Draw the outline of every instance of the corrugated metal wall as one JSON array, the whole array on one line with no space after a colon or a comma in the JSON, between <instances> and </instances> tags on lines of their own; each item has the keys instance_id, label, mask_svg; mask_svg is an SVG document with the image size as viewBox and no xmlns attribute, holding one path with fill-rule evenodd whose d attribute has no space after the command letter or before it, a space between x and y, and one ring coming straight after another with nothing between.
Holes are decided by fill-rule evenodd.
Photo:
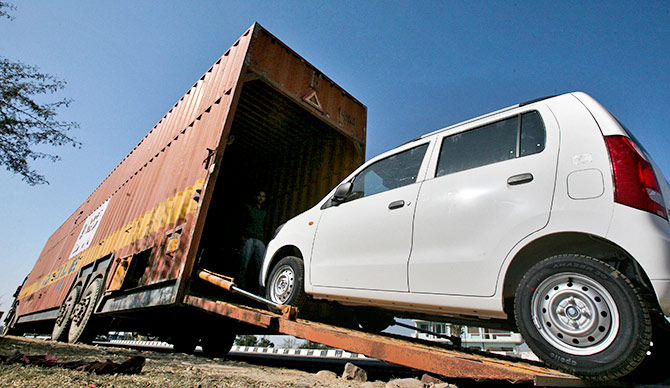
<instances>
[{"instance_id":1,"label":"corrugated metal wall","mask_svg":"<svg viewBox=\"0 0 670 388\"><path fill-rule=\"evenodd\" d=\"M245 152L262 150L272 157L273 166L256 172L260 181L269 182L275 199L271 212L273 223L281 222L316 201L344 175L364 160L366 108L257 24L254 24L187 92L109 175L89 197L48 240L22 291L19 314L24 315L60 306L80 267L112 253L120 260L151 248L152 252L136 286L148 285L190 274L209 203L193 200L197 190L213 191L220 165L211 176L204 163L210 151L217 149L216 163L224 161L224 149L230 130L238 136ZM69 257L86 219L108 199L109 202L90 246L80 254ZM181 230L179 244L174 252L165 251L166 237L177 228ZM316 92L319 104L303 99L309 92ZM239 97L239 118L234 117ZM116 271L116 260L109 270ZM278 175L288 179L277 180Z\"/></svg>"},{"instance_id":2,"label":"corrugated metal wall","mask_svg":"<svg viewBox=\"0 0 670 388\"><path fill-rule=\"evenodd\" d=\"M182 223L188 232L192 227L196 202L192 200L194 190L202 186L207 174L202 162L208 155L207 148L216 148L223 129L221 123L228 113L231 103L230 92L238 83L252 31L248 32L201 77L106 178L102 183L49 240L29 277L23 290L19 313L24 314L59 306L67 293L78 268L112 252L119 258L162 244L164 232ZM91 246L78 258L69 256L86 218L108 198L110 201ZM162 263L154 256L144 284L175 276L184 257L182 251ZM60 274L58 268L63 261L68 269Z\"/></svg>"}]
</instances>

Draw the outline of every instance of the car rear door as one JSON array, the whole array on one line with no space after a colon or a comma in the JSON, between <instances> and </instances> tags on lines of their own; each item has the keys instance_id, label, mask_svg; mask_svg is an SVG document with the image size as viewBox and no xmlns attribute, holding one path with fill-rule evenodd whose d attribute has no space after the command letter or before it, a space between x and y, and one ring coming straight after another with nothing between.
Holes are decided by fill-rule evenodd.
<instances>
[{"instance_id":1,"label":"car rear door","mask_svg":"<svg viewBox=\"0 0 670 388\"><path fill-rule=\"evenodd\" d=\"M409 267L410 292L478 296L492 296L495 291L499 269L508 252L524 237L543 228L548 223L554 191L559 139L558 125L547 107L541 106L530 111L515 113L503 118L491 119L476 127L458 133L448 132L437 140L435 154L420 192L415 217L413 246Z\"/></svg>"}]
</instances>

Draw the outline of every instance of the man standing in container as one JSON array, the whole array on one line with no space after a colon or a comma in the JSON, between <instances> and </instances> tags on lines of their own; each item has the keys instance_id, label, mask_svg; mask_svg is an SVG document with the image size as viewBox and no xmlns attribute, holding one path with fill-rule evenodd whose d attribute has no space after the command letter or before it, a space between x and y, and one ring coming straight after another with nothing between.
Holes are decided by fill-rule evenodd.
<instances>
[{"instance_id":1,"label":"man standing in container","mask_svg":"<svg viewBox=\"0 0 670 388\"><path fill-rule=\"evenodd\" d=\"M266 248L263 242L266 211L261 208L266 200L266 195L264 191L260 190L256 194L254 198L254 204L246 204L246 213L243 220L241 258L239 276L239 283L240 287L252 292L258 292L260 284L259 280L260 268L265 254Z\"/></svg>"}]
</instances>

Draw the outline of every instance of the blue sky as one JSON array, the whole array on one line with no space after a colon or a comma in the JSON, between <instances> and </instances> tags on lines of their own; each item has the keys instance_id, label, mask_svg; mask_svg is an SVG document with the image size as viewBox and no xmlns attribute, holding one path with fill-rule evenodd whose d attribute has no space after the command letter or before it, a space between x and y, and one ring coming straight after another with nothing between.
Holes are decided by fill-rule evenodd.
<instances>
[{"instance_id":1,"label":"blue sky","mask_svg":"<svg viewBox=\"0 0 670 388\"><path fill-rule=\"evenodd\" d=\"M0 56L39 66L41 70L67 80L68 86L53 99L65 97L75 99L70 108L61 110L60 119L80 122L81 128L71 133L83 144L81 149L65 148L49 150L60 154L63 160L54 164L44 161L33 164L51 183L33 188L4 170L0 171L0 236L0 311L7 311L13 291L31 269L48 237L77 207L126 154L205 71L255 20L368 106L368 158L422 134L497 109L542 96L580 90L593 95L633 131L666 173L670 174L668 123L670 119L670 2L608 2L388 1L122 1L112 2L16 0L15 21L0 19Z\"/></svg>"}]
</instances>

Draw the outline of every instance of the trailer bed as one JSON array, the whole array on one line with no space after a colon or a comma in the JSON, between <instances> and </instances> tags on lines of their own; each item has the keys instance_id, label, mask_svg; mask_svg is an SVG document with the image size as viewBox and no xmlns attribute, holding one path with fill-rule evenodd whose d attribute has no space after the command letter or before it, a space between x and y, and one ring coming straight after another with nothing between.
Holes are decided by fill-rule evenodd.
<instances>
[{"instance_id":1,"label":"trailer bed","mask_svg":"<svg viewBox=\"0 0 670 388\"><path fill-rule=\"evenodd\" d=\"M477 354L457 349L447 349L436 345L432 346L427 344L382 334L374 334L302 319L289 319L277 314L257 308L190 295L185 298L185 304L213 313L258 327L301 338L329 346L372 357L392 363L447 377L481 380L503 380L518 383L532 383L537 386L586 386L584 381L574 376L520 360L503 359L490 355Z\"/></svg>"}]
</instances>

